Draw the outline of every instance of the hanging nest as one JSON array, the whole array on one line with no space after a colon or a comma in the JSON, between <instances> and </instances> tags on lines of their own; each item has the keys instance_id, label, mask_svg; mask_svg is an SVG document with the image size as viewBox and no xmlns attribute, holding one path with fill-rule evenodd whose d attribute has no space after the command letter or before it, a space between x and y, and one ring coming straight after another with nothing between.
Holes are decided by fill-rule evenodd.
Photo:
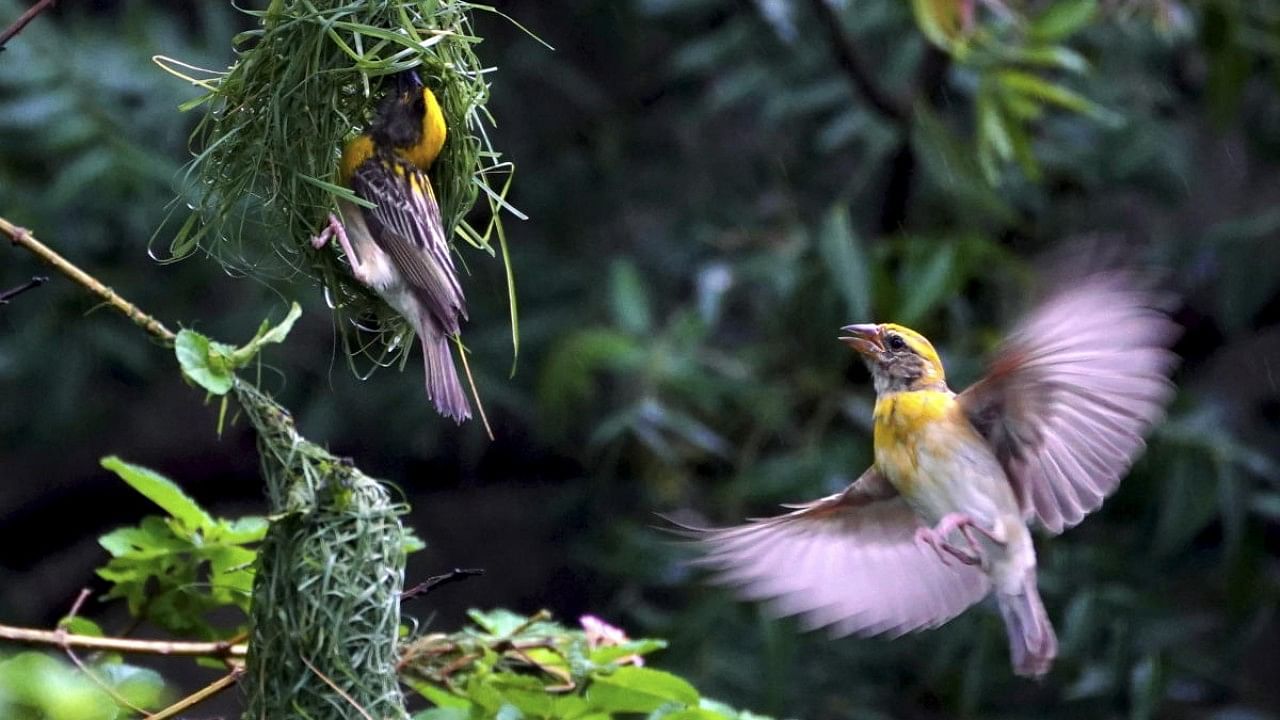
<instances>
[{"instance_id":1,"label":"hanging nest","mask_svg":"<svg viewBox=\"0 0 1280 720\"><path fill-rule=\"evenodd\" d=\"M358 281L332 251L315 251L309 241L325 224L337 197L353 198L350 191L334 183L342 145L369 125L386 77L414 68L440 100L450 134L431 172L448 235L493 256L500 251L507 271L514 340L517 329L512 279L500 210L515 211L504 201L513 169L491 145L485 129L493 123L485 108L489 96L486 72L473 49L482 40L472 32L471 11L492 8L454 0L272 0L264 11L244 11L261 19L261 27L235 37L238 59L228 71L199 78L194 68L167 58L156 58L162 67L208 90L183 108L205 108L205 114L190 139L196 155L187 170L181 199L192 211L170 242L168 257L177 260L203 250L232 273L272 281L304 275L321 284L340 322L349 358L363 354L379 364L393 363L407 350L408 324ZM467 219L481 196L486 211ZM348 331L353 328L374 333L372 338Z\"/></svg>"},{"instance_id":2,"label":"hanging nest","mask_svg":"<svg viewBox=\"0 0 1280 720\"><path fill-rule=\"evenodd\" d=\"M392 500L385 486L297 434L288 412L251 385L237 380L234 386L237 398L257 433L261 467L273 513L271 525L259 551L251 608L252 632L246 666L247 719L264 720L287 717L324 718L407 718L396 667L405 556L411 540L399 518L408 508Z\"/></svg>"}]
</instances>

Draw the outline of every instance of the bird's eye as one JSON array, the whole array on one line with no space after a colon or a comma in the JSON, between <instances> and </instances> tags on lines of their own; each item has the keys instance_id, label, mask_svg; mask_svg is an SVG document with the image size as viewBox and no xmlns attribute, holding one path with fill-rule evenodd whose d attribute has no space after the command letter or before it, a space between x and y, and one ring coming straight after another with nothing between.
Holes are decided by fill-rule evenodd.
<instances>
[{"instance_id":1,"label":"bird's eye","mask_svg":"<svg viewBox=\"0 0 1280 720\"><path fill-rule=\"evenodd\" d=\"M425 110L425 103L424 99L422 95L418 95L415 99L414 104L414 110L420 113Z\"/></svg>"},{"instance_id":2,"label":"bird's eye","mask_svg":"<svg viewBox=\"0 0 1280 720\"><path fill-rule=\"evenodd\" d=\"M906 341L899 335L893 334L895 335L889 335L887 339L887 345L891 350L898 351L902 350L906 348Z\"/></svg>"}]
</instances>

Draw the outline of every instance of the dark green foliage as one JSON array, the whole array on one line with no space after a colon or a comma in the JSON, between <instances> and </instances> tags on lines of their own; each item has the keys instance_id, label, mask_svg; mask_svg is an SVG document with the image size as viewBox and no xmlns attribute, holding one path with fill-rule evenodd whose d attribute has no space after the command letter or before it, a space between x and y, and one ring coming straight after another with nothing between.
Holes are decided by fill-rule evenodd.
<instances>
[{"instance_id":1,"label":"dark green foliage","mask_svg":"<svg viewBox=\"0 0 1280 720\"><path fill-rule=\"evenodd\" d=\"M874 80L912 110L906 122L876 112L840 69L808 2L604 0L593 3L510 2L501 6L557 48L553 54L495 16L479 19L485 62L499 67L488 104L501 123L492 137L523 169L511 199L533 219L507 228L521 279L521 361L512 380L504 274L492 263L473 263L463 281L474 304L466 341L499 441L437 423L422 400L418 368L360 383L330 370L333 333L310 308L275 359L290 376L278 389L304 429L400 484L437 522L420 527L434 571L457 563L441 543L477 525L487 532L468 564L518 563L539 573L535 588L495 573L424 601L436 619L413 636L460 627L450 602L599 613L640 635L669 638L657 661L709 695L787 718L1269 718L1280 704L1274 680L1278 478L1276 330L1280 297L1276 179L1280 174L1280 100L1275 1L1005 3L1028 11L1028 24L983 21L989 42L953 56L922 34L912 2L880 0L833 2ZM1101 511L1059 538L1040 538L1044 596L1062 640L1062 659L1041 686L1012 679L999 620L982 606L939 630L895 640L827 640L706 586L653 526L655 510L725 524L837 489L870 462L868 377L833 337L848 321L907 321L937 341L956 387L979 376L984 355L1037 292L1045 254L1082 235L1157 267L1180 297L1180 396L1144 458ZM33 25L0 58L0 208L90 262L142 305L209 336L238 337L262 318L265 301L249 282L211 281L202 262L156 270L142 255L183 154L182 86L159 77L147 61L156 52L223 68L234 15L205 2L200 33L182 29L162 5L124 2L132 23L124 33L64 2L59 21ZM142 393L164 397L172 363L124 338L54 282L0 310L0 446L20 477L77 477L53 449L84 443L96 457L115 450L123 411ZM130 415L130 423L209 428L208 409ZM31 606L25 565L0 582L0 606ZM495 526L489 511L508 503L555 530ZM234 453L225 446L195 456L189 433L163 449L205 466ZM136 86L147 112L130 111L118 84ZM0 288L23 282L35 269L15 261ZM62 124L100 128L58 144ZM79 109L91 96L99 111L61 113L46 97ZM292 294L320 309L319 292L302 285ZM45 599L62 608L81 580ZM221 464L201 490L221 487Z\"/></svg>"}]
</instances>

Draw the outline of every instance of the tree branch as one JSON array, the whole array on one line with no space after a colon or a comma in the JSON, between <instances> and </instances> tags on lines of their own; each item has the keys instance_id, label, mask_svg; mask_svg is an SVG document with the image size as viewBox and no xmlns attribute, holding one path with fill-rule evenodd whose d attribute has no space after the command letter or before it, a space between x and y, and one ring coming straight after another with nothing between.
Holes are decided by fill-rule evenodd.
<instances>
[{"instance_id":1,"label":"tree branch","mask_svg":"<svg viewBox=\"0 0 1280 720\"><path fill-rule=\"evenodd\" d=\"M13 243L31 252L69 278L99 297L157 339L167 345L173 345L175 334L157 320L120 296L111 289L39 241L26 229L16 225L0 216L0 232L9 237Z\"/></svg>"},{"instance_id":2,"label":"tree branch","mask_svg":"<svg viewBox=\"0 0 1280 720\"><path fill-rule=\"evenodd\" d=\"M428 593L442 585L465 580L470 577L483 575L485 571L479 568L467 569L455 568L447 573L430 577L425 581L402 592L400 600L403 602Z\"/></svg>"},{"instance_id":3,"label":"tree branch","mask_svg":"<svg viewBox=\"0 0 1280 720\"><path fill-rule=\"evenodd\" d=\"M62 630L43 630L0 625L0 639L24 644L56 646L62 648L76 648L127 653L172 656L212 657L222 659L244 658L248 645L228 641L202 642L147 640L81 635L69 633Z\"/></svg>"},{"instance_id":4,"label":"tree branch","mask_svg":"<svg viewBox=\"0 0 1280 720\"><path fill-rule=\"evenodd\" d=\"M876 79L867 68L857 48L844 30L838 13L826 0L810 0L810 6L826 29L830 46L837 62L847 75L856 94L862 96L871 106L888 120L899 127L906 127L910 121L910 111L908 106L880 87Z\"/></svg>"},{"instance_id":5,"label":"tree branch","mask_svg":"<svg viewBox=\"0 0 1280 720\"><path fill-rule=\"evenodd\" d=\"M56 0L41 0L26 11L6 29L0 33L0 52L2 52L6 43L20 32L39 14L56 3Z\"/></svg>"},{"instance_id":6,"label":"tree branch","mask_svg":"<svg viewBox=\"0 0 1280 720\"><path fill-rule=\"evenodd\" d=\"M0 293L0 305L8 304L13 298L27 291L43 285L48 281L48 277L44 276L34 276L27 282L15 287Z\"/></svg>"}]
</instances>

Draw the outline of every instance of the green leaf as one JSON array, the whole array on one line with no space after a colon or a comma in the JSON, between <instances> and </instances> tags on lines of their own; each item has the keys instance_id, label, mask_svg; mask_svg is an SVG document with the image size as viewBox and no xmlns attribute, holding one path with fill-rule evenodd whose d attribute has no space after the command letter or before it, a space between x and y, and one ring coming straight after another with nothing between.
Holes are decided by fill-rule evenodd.
<instances>
[{"instance_id":1,"label":"green leaf","mask_svg":"<svg viewBox=\"0 0 1280 720\"><path fill-rule=\"evenodd\" d=\"M953 53L963 51L962 38L962 20L959 9L959 4L953 0L912 0L912 8L917 25L928 40L941 49Z\"/></svg>"},{"instance_id":2,"label":"green leaf","mask_svg":"<svg viewBox=\"0 0 1280 720\"><path fill-rule=\"evenodd\" d=\"M405 682L431 703L439 708L469 709L473 704L468 700L439 687L426 682L416 681L409 677Z\"/></svg>"},{"instance_id":3,"label":"green leaf","mask_svg":"<svg viewBox=\"0 0 1280 720\"><path fill-rule=\"evenodd\" d=\"M633 263L625 259L614 261L610 269L610 302L615 323L627 333L638 336L644 336L651 330L652 320L649 301L641 275Z\"/></svg>"},{"instance_id":4,"label":"green leaf","mask_svg":"<svg viewBox=\"0 0 1280 720\"><path fill-rule=\"evenodd\" d=\"M611 674L595 678L586 692L588 700L597 707L608 712L632 712L645 713L652 712L666 704L674 702L686 706L698 706L699 695L695 688L686 681L670 673L649 668L628 666L620 668Z\"/></svg>"},{"instance_id":5,"label":"green leaf","mask_svg":"<svg viewBox=\"0 0 1280 720\"><path fill-rule=\"evenodd\" d=\"M266 344L283 342L297 320L301 315L301 308L299 304L294 302L283 320L273 327L265 319L254 338L243 346L233 351L229 359L233 369L245 366L261 349Z\"/></svg>"},{"instance_id":6,"label":"green leaf","mask_svg":"<svg viewBox=\"0 0 1280 720\"><path fill-rule=\"evenodd\" d=\"M12 702L36 710L33 715L18 717L32 717L50 720L114 720L120 716L117 705L107 693L77 668L43 653L31 650L0 661L0 696Z\"/></svg>"},{"instance_id":7,"label":"green leaf","mask_svg":"<svg viewBox=\"0 0 1280 720\"><path fill-rule=\"evenodd\" d=\"M491 611L483 611L475 609L468 610L468 616L472 622L489 634L501 638L506 638L521 628L529 625L529 618L509 610L499 608Z\"/></svg>"},{"instance_id":8,"label":"green leaf","mask_svg":"<svg viewBox=\"0 0 1280 720\"><path fill-rule=\"evenodd\" d=\"M1065 46L1054 45L1040 47L1020 48L1013 51L1013 59L1018 62L1055 68L1079 74L1085 73L1089 68L1089 63L1081 54Z\"/></svg>"},{"instance_id":9,"label":"green leaf","mask_svg":"<svg viewBox=\"0 0 1280 720\"><path fill-rule=\"evenodd\" d=\"M1097 104L1076 92L1045 80L1033 74L1017 70L1006 70L998 73L997 78L1003 87L1009 91L1055 105L1071 111L1083 114L1107 125L1118 125L1124 120L1121 116Z\"/></svg>"},{"instance_id":10,"label":"green leaf","mask_svg":"<svg viewBox=\"0 0 1280 720\"><path fill-rule=\"evenodd\" d=\"M903 324L910 326L916 324L938 305L954 285L956 266L956 248L952 243L930 243L930 249L922 262L915 262L907 264L899 284L900 291L906 293L898 310Z\"/></svg>"},{"instance_id":11,"label":"green leaf","mask_svg":"<svg viewBox=\"0 0 1280 720\"><path fill-rule=\"evenodd\" d=\"M98 637L104 636L104 632L97 623L82 616L77 616L73 617L65 617L59 621L58 628L71 634Z\"/></svg>"},{"instance_id":12,"label":"green leaf","mask_svg":"<svg viewBox=\"0 0 1280 720\"><path fill-rule=\"evenodd\" d=\"M176 515L168 519L152 516L143 518L137 526L117 529L100 537L98 542L112 557L105 566L98 569L97 574L112 584L107 597L126 599L130 612L178 634L194 634L211 638L220 636L205 617L230 606L248 612L256 552L246 545L262 540L268 524L262 518L244 518L235 521L211 518L168 481L148 471L142 472L111 457L103 463L144 486L146 495Z\"/></svg>"},{"instance_id":13,"label":"green leaf","mask_svg":"<svg viewBox=\"0 0 1280 720\"><path fill-rule=\"evenodd\" d=\"M598 665L605 665L622 658L637 655L644 655L667 647L667 642L659 639L639 639L630 641L617 645L602 646L592 651L589 655L589 660Z\"/></svg>"},{"instance_id":14,"label":"green leaf","mask_svg":"<svg viewBox=\"0 0 1280 720\"><path fill-rule=\"evenodd\" d=\"M1132 668L1130 679L1130 719L1135 720L1148 720L1158 715L1165 690L1163 664L1158 654L1148 654Z\"/></svg>"},{"instance_id":15,"label":"green leaf","mask_svg":"<svg viewBox=\"0 0 1280 720\"><path fill-rule=\"evenodd\" d=\"M833 283L844 299L847 316L853 323L871 319L871 283L868 257L862 240L858 234L853 230L847 206L839 205L831 208L825 217L818 236L818 249Z\"/></svg>"},{"instance_id":16,"label":"green leaf","mask_svg":"<svg viewBox=\"0 0 1280 720\"><path fill-rule=\"evenodd\" d=\"M227 363L226 356L232 349L228 346L213 342L203 335L188 329L182 329L177 335L175 342L175 353L185 377L214 395L224 395L231 389L233 381L232 370Z\"/></svg>"},{"instance_id":17,"label":"green leaf","mask_svg":"<svg viewBox=\"0 0 1280 720\"><path fill-rule=\"evenodd\" d=\"M678 709L671 712L656 712L650 717L654 720L662 719L660 720L725 720L727 716L724 714L710 709L698 707L700 708L688 708Z\"/></svg>"},{"instance_id":18,"label":"green leaf","mask_svg":"<svg viewBox=\"0 0 1280 720\"><path fill-rule=\"evenodd\" d=\"M188 329L180 330L175 341L175 353L185 376L198 385L214 395L224 396L232 387L235 370L247 365L267 343L282 343L301 314L301 307L295 301L283 321L273 327L265 319L255 336L248 343L238 348L214 341L199 333Z\"/></svg>"},{"instance_id":19,"label":"green leaf","mask_svg":"<svg viewBox=\"0 0 1280 720\"><path fill-rule=\"evenodd\" d=\"M128 484L161 508L190 531L211 527L215 522L200 505L184 493L174 482L150 469L128 463L115 456L107 456L100 461L102 467L112 471Z\"/></svg>"},{"instance_id":20,"label":"green leaf","mask_svg":"<svg viewBox=\"0 0 1280 720\"><path fill-rule=\"evenodd\" d=\"M437 707L419 712L412 716L414 720L470 720L472 713L468 708L462 707Z\"/></svg>"},{"instance_id":21,"label":"green leaf","mask_svg":"<svg viewBox=\"0 0 1280 720\"><path fill-rule=\"evenodd\" d=\"M1095 15L1097 8L1097 0L1056 0L1048 4L1047 10L1031 23L1031 33L1033 37L1048 41L1056 41L1070 36L1085 26Z\"/></svg>"}]
</instances>

